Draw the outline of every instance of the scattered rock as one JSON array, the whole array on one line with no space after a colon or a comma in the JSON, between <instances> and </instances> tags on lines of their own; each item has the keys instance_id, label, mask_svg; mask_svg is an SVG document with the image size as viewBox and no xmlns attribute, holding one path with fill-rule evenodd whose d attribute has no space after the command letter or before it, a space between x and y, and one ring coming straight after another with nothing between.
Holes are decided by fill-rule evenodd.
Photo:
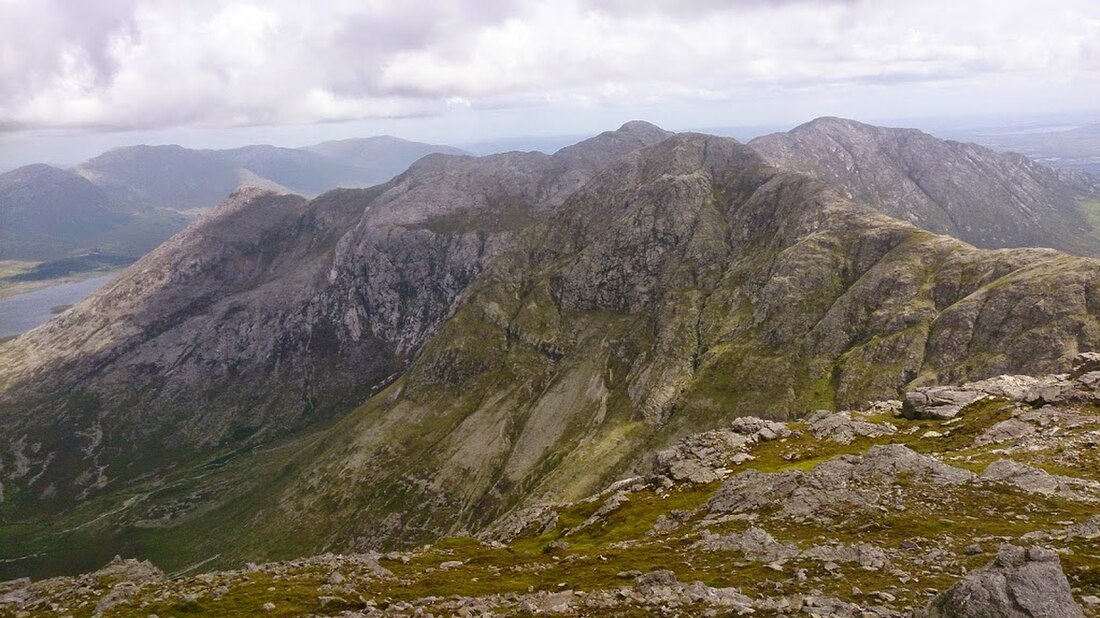
<instances>
[{"instance_id":1,"label":"scattered rock","mask_svg":"<svg viewBox=\"0 0 1100 618\"><path fill-rule=\"evenodd\" d=\"M762 528L751 527L743 533L737 533L721 536L705 533L701 539L693 544L693 548L708 551L738 551L748 560L768 562L774 562L797 557L801 552L796 545L780 542Z\"/></svg>"},{"instance_id":2,"label":"scattered rock","mask_svg":"<svg viewBox=\"0 0 1100 618\"><path fill-rule=\"evenodd\" d=\"M752 457L744 450L751 444L790 437L795 434L786 424L753 417L740 417L733 420L728 428L703 432L684 438L672 447L658 453L656 457L656 471L674 480L701 484L721 480L728 472L727 467L739 465Z\"/></svg>"},{"instance_id":3,"label":"scattered rock","mask_svg":"<svg viewBox=\"0 0 1100 618\"><path fill-rule=\"evenodd\" d=\"M801 557L825 562L844 563L855 563L864 568L874 570L888 568L891 564L890 558L882 548L868 543L851 544L818 545L802 553Z\"/></svg>"},{"instance_id":4,"label":"scattered rock","mask_svg":"<svg viewBox=\"0 0 1100 618\"><path fill-rule=\"evenodd\" d=\"M675 574L672 570L663 569L652 571L636 577L634 584L634 589L644 594L651 593L655 588L676 586L678 582Z\"/></svg>"},{"instance_id":5,"label":"scattered rock","mask_svg":"<svg viewBox=\"0 0 1100 618\"><path fill-rule=\"evenodd\" d=\"M980 447L992 444L1017 440L1034 432L1036 426L1016 418L1012 418L995 424L976 438L974 442L974 447Z\"/></svg>"},{"instance_id":6,"label":"scattered rock","mask_svg":"<svg viewBox=\"0 0 1100 618\"><path fill-rule=\"evenodd\" d=\"M945 464L925 455L921 455L902 445L875 445L863 455L843 455L821 463L809 472L795 470L779 473L765 473L750 469L727 479L706 504L711 513L742 513L778 506L782 514L798 517L846 516L852 507L862 509L877 508L882 500L882 494L874 488L893 483L901 474L914 481L935 484L959 484L971 482L977 477L971 472Z\"/></svg>"},{"instance_id":7,"label":"scattered rock","mask_svg":"<svg viewBox=\"0 0 1100 618\"><path fill-rule=\"evenodd\" d=\"M28 578L22 578L4 582L0 582L0 609L6 605L18 605L28 603L32 596L31 588L31 580Z\"/></svg>"},{"instance_id":8,"label":"scattered rock","mask_svg":"<svg viewBox=\"0 0 1100 618\"><path fill-rule=\"evenodd\" d=\"M1079 618L1083 616L1082 610L1073 599L1069 584L1055 552L1038 546L1027 549L1010 545L1001 547L996 558L987 566L971 573L934 599L927 607L927 618L984 618L995 616L1006 618L1032 618L1038 616L1049 618Z\"/></svg>"},{"instance_id":9,"label":"scattered rock","mask_svg":"<svg viewBox=\"0 0 1100 618\"><path fill-rule=\"evenodd\" d=\"M132 559L123 559L117 555L106 566L94 573L95 578L104 581L141 583L162 581L165 577L164 572L148 561L140 561Z\"/></svg>"},{"instance_id":10,"label":"scattered rock","mask_svg":"<svg viewBox=\"0 0 1100 618\"><path fill-rule=\"evenodd\" d=\"M112 587L110 591L99 599L96 605L95 612L95 616L102 616L107 612L119 606L129 604L137 597L140 592L141 588L138 584L130 581L122 581Z\"/></svg>"}]
</instances>

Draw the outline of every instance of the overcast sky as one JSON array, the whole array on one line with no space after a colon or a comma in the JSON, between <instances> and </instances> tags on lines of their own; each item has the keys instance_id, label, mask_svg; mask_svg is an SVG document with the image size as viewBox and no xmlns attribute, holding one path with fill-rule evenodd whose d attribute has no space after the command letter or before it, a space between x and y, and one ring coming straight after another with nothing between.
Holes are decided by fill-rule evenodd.
<instances>
[{"instance_id":1,"label":"overcast sky","mask_svg":"<svg viewBox=\"0 0 1100 618\"><path fill-rule=\"evenodd\" d=\"M1095 111L1100 105L1100 1L1096 0L330 0L0 0L0 168L36 160L69 163L118 144L171 142L216 147L261 142L298 146L326 139L387 133L435 142L459 143L513 135L580 134L611 128L630 118L645 118L672 129L797 123L825 114L864 119Z\"/></svg>"}]
</instances>

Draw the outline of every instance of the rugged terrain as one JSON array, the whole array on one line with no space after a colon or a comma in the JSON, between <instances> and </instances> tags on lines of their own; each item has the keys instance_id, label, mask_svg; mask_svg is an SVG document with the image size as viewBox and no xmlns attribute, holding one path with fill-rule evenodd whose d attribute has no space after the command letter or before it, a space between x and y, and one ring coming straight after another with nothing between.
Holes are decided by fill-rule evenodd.
<instances>
[{"instance_id":1,"label":"rugged terrain","mask_svg":"<svg viewBox=\"0 0 1100 618\"><path fill-rule=\"evenodd\" d=\"M912 389L903 401L877 401L864 410L820 411L794 423L743 417L682 439L654 457L648 474L623 478L594 495L575 502L549 502L516 511L475 538L455 537L409 551L326 555L214 572L177 574L170 579L152 563L115 559L96 573L31 582L27 579L0 584L0 616L180 616L570 615L779 616L1083 617L1100 615L1100 458L1100 354L1080 356L1072 373L1039 377L1003 376L967 385Z\"/></svg>"},{"instance_id":2,"label":"rugged terrain","mask_svg":"<svg viewBox=\"0 0 1100 618\"><path fill-rule=\"evenodd\" d=\"M458 295L511 237L616 157L667 135L653 126L631 125L552 155L516 153L483 158L429 156L393 182L368 189L333 191L315 200L255 190L241 191L217 210L134 265L123 277L55 320L2 348L0 424L13 439L0 457L9 478L31 481L25 493L7 489L5 508L16 502L60 510L115 479L136 478L204 448L254 444L353 407L396 375L449 312ZM127 461L105 473L110 461Z\"/></svg>"},{"instance_id":3,"label":"rugged terrain","mask_svg":"<svg viewBox=\"0 0 1100 618\"><path fill-rule=\"evenodd\" d=\"M255 190L240 192L227 204L135 265L119 281L44 327L0 347L0 432L15 437L0 454L2 573L50 574L92 569L116 552L152 558L171 571L300 556L318 552L399 548L495 526L505 515L544 501L578 501L617 479L652 472L653 455L691 434L719 429L741 415L788 422L817 409L850 409L915 388L1017 373L1067 372L1076 353L1100 348L1099 263L1047 249L982 250L883 215L880 203L855 203L827 182L771 165L751 148L714 136L666 133L645 123L632 123L555 154L515 153L480 158L431 155L385 186L330 192L313 200Z\"/></svg>"},{"instance_id":4,"label":"rugged terrain","mask_svg":"<svg viewBox=\"0 0 1100 618\"><path fill-rule=\"evenodd\" d=\"M931 231L954 236L979 247L1050 247L1082 255L1100 256L1100 179L1071 169L1054 170L1016 153L1000 154L979 145L941 140L917 130L882 128L838 118L820 118L789 131L757 138L750 145L777 166L810 174L841 189L850 198Z\"/></svg>"}]
</instances>

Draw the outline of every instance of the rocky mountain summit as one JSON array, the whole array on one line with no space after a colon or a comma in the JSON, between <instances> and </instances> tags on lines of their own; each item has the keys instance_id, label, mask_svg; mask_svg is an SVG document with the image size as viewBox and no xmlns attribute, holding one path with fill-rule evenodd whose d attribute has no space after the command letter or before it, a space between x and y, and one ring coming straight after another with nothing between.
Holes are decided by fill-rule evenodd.
<instances>
[{"instance_id":1,"label":"rocky mountain summit","mask_svg":"<svg viewBox=\"0 0 1100 618\"><path fill-rule=\"evenodd\" d=\"M838 187L849 198L872 206L887 214L936 233L948 234L979 247L1050 247L1082 255L1100 255L1100 236L1097 216L1100 211L1100 179L1073 170L1054 170L1016 153L1000 154L979 145L941 140L917 130L876 127L849 120L827 117L809 122L787 132L755 138L750 145L775 165L808 174Z\"/></svg>"},{"instance_id":2,"label":"rocky mountain summit","mask_svg":"<svg viewBox=\"0 0 1100 618\"><path fill-rule=\"evenodd\" d=\"M653 457L648 473L621 478L593 495L574 502L548 502L515 511L474 538L458 536L403 552L331 554L207 573L182 572L168 578L152 564L117 558L95 573L36 581L21 579L0 584L0 616L252 615L371 616L604 615L891 617L1100 617L1100 392L1094 354L1079 357L1072 373L1039 377L1005 376L956 386L960 392L984 392L949 418L903 414L901 400L881 401L860 410L821 411L803 420L788 423L744 416L707 432L687 435ZM1069 396L1042 402L1016 386L1030 380L1059 386ZM1010 421L1027 425L1031 431L1009 435L999 428ZM913 389L904 399L917 399L929 389Z\"/></svg>"}]
</instances>

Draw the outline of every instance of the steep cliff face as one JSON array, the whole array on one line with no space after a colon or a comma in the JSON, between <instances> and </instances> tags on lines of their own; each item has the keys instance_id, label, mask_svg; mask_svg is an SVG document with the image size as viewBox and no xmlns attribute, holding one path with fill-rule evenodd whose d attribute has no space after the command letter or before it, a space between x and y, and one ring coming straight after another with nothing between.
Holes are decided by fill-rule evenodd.
<instances>
[{"instance_id":1,"label":"steep cliff face","mask_svg":"<svg viewBox=\"0 0 1100 618\"><path fill-rule=\"evenodd\" d=\"M1100 181L1079 172L1050 169L1018 154L1001 154L977 145L941 140L916 130L877 127L839 118L820 118L787 132L757 138L749 144L770 162L782 168L809 174L840 189L846 196L935 233L951 235L979 247L1050 247L1081 255L1100 255L1096 213L1100 211Z\"/></svg>"},{"instance_id":2,"label":"steep cliff face","mask_svg":"<svg viewBox=\"0 0 1100 618\"><path fill-rule=\"evenodd\" d=\"M0 348L0 428L13 438L0 458L23 470L15 480L39 507L63 506L68 498L86 496L115 480L145 474L197 450L266 440L349 409L401 371L410 357L450 312L456 298L511 238L615 157L666 135L657 128L629 126L585 142L562 154L516 153L483 158L431 156L391 183L369 189L333 191L314 200L256 190L239 191L215 212L167 242L109 286L58 319Z\"/></svg>"},{"instance_id":3,"label":"steep cliff face","mask_svg":"<svg viewBox=\"0 0 1100 618\"><path fill-rule=\"evenodd\" d=\"M819 408L859 405L871 399L896 396L904 386L976 378L1004 372L1039 373L1066 369L1076 351L1100 347L1100 263L1047 250L978 250L959 241L929 233L842 199L817 180L771 168L750 149L721 138L682 134L632 154L572 195L557 212L492 262L404 376L338 425L281 494L279 506L260 517L265 536L316 535L318 547L379 547L479 529L512 508L542 499L575 499L644 464L653 451L683 433L704 430L743 414L785 419Z\"/></svg>"}]
</instances>

